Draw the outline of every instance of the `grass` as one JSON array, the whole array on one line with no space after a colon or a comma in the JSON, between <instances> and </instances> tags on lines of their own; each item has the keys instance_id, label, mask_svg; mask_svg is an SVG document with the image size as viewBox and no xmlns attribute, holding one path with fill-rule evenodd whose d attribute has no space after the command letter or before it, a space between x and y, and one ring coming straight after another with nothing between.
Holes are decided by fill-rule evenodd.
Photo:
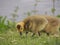
<instances>
[{"instance_id":1,"label":"grass","mask_svg":"<svg viewBox=\"0 0 60 45\"><path fill-rule=\"evenodd\" d=\"M43 34L39 37L37 36L31 37L31 34L28 34L27 37L24 33L23 36L20 36L18 32L16 31L9 30L7 31L6 31L2 33L0 33L0 45L60 45L60 37L58 38L52 36L48 36L44 34Z\"/></svg>"}]
</instances>

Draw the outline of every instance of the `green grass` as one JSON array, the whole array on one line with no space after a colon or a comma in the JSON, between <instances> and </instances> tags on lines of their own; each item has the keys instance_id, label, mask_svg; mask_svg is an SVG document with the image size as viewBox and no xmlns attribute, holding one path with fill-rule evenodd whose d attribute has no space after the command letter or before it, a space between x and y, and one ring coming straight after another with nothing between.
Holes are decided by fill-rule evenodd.
<instances>
[{"instance_id":1,"label":"green grass","mask_svg":"<svg viewBox=\"0 0 60 45\"><path fill-rule=\"evenodd\" d=\"M7 31L6 31L2 33L0 33L0 45L60 45L60 37L58 38L51 36L47 36L46 34L42 34L39 38L38 36L31 37L31 34L28 34L27 37L24 33L23 36L20 36L18 32L16 31L9 30Z\"/></svg>"}]
</instances>

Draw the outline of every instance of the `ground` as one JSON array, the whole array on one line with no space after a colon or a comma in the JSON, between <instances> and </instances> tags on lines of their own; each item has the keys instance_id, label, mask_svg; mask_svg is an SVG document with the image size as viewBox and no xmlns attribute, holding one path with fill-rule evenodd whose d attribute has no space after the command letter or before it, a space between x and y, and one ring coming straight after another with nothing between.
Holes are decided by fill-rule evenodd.
<instances>
[{"instance_id":1,"label":"ground","mask_svg":"<svg viewBox=\"0 0 60 45\"><path fill-rule=\"evenodd\" d=\"M0 45L60 45L60 36L59 38L51 36L47 36L46 34L42 34L39 38L38 36L31 37L31 35L29 34L26 36L24 33L23 36L20 36L18 32L16 31L9 30L7 31L6 31L2 33L0 33Z\"/></svg>"}]
</instances>

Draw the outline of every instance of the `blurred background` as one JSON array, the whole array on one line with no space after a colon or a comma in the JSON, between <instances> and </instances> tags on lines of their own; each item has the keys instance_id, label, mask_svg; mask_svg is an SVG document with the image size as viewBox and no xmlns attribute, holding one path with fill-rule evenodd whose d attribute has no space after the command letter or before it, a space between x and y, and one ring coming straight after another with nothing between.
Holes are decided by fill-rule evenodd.
<instances>
[{"instance_id":1,"label":"blurred background","mask_svg":"<svg viewBox=\"0 0 60 45\"><path fill-rule=\"evenodd\" d=\"M27 15L40 14L52 15L57 16L55 15L60 15L60 0L0 0L0 16L7 16L8 19L11 19L13 17L17 19L18 22L19 21L26 17ZM17 17L18 17L19 18L17 18Z\"/></svg>"}]
</instances>

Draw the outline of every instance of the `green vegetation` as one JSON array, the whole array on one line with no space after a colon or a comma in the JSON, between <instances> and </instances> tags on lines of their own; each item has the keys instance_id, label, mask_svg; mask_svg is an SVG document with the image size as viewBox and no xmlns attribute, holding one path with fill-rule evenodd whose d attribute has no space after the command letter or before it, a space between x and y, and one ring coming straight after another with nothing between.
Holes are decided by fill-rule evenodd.
<instances>
[{"instance_id":1,"label":"green vegetation","mask_svg":"<svg viewBox=\"0 0 60 45\"><path fill-rule=\"evenodd\" d=\"M31 37L31 34L28 34L27 37L24 33L23 36L20 36L18 32L15 30L16 31L9 30L8 31L1 33L0 34L0 45L60 45L60 37L58 38L52 36L48 36L44 34L39 37L37 36Z\"/></svg>"},{"instance_id":2,"label":"green vegetation","mask_svg":"<svg viewBox=\"0 0 60 45\"><path fill-rule=\"evenodd\" d=\"M58 14L57 17L60 18L60 14Z\"/></svg>"},{"instance_id":3,"label":"green vegetation","mask_svg":"<svg viewBox=\"0 0 60 45\"><path fill-rule=\"evenodd\" d=\"M6 17L0 16L0 33L6 32L7 30L12 29L13 31L13 27L15 30L15 22L14 24L11 20L7 20L7 17L5 16Z\"/></svg>"}]
</instances>

